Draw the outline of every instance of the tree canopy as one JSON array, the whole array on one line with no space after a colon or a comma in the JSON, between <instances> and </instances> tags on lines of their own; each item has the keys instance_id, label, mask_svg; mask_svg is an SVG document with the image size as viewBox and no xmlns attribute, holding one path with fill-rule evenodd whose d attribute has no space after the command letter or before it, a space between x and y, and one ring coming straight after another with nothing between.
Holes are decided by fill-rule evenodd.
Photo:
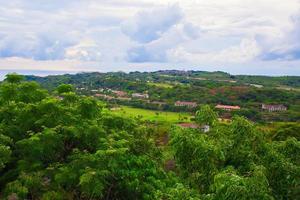
<instances>
[{"instance_id":1,"label":"tree canopy","mask_svg":"<svg viewBox=\"0 0 300 200\"><path fill-rule=\"evenodd\" d=\"M232 122L227 124L218 123L216 114L207 106L203 106L197 114L197 123L214 125L213 129L207 133L194 129L183 129L175 126L168 132L170 141L169 145L162 147L158 145L152 127L156 125L117 115L110 111L103 102L91 97L76 95L71 87L65 85L61 86L51 94L35 82L26 82L18 75L10 75L0 86L0 199L22 199L63 200L80 199L84 200L113 199L154 199L179 200L183 199L196 200L202 199L209 200L218 200L295 199L299 198L300 176L300 151L299 134L297 126L291 128L283 127L271 136L267 134L253 123L242 117L234 117ZM166 169L165 165L166 157L170 158L174 163L173 169Z\"/></svg>"}]
</instances>

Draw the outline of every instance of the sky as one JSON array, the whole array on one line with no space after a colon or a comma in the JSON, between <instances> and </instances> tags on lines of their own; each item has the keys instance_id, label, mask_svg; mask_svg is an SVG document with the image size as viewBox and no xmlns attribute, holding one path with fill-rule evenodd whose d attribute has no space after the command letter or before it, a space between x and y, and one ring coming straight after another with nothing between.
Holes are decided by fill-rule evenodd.
<instances>
[{"instance_id":1,"label":"sky","mask_svg":"<svg viewBox=\"0 0 300 200\"><path fill-rule=\"evenodd\" d=\"M289 75L300 75L300 0L179 0L51 0L0 0L0 70L89 71L151 71L165 69L224 71L234 74Z\"/></svg>"}]
</instances>

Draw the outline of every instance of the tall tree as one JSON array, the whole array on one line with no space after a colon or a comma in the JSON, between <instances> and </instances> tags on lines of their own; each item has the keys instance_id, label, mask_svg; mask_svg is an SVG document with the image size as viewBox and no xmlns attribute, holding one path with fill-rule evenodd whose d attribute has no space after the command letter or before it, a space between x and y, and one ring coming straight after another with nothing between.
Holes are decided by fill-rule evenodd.
<instances>
[{"instance_id":1,"label":"tall tree","mask_svg":"<svg viewBox=\"0 0 300 200\"><path fill-rule=\"evenodd\" d=\"M6 82L11 83L20 83L23 79L24 81L24 76L20 75L16 73L10 73L12 74L7 74L5 80Z\"/></svg>"},{"instance_id":2,"label":"tall tree","mask_svg":"<svg viewBox=\"0 0 300 200\"><path fill-rule=\"evenodd\" d=\"M209 105L204 105L200 107L200 108L196 113L195 118L196 122L201 125L210 125L210 126L214 125L217 121L217 117L218 117L217 113L212 110Z\"/></svg>"}]
</instances>

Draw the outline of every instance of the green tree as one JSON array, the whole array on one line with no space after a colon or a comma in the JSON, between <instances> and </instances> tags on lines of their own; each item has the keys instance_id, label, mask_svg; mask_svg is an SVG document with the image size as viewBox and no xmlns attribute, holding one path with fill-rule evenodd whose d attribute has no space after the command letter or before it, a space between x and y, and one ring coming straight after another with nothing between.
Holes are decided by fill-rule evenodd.
<instances>
[{"instance_id":1,"label":"green tree","mask_svg":"<svg viewBox=\"0 0 300 200\"><path fill-rule=\"evenodd\" d=\"M186 129L185 131L181 131L175 130L172 134L171 144L174 151L175 160L178 165L183 173L184 177L189 177L201 190L203 192L208 189L212 181L213 176L217 173L219 168L221 168L225 159L224 153L220 147L206 135L200 134L194 130Z\"/></svg>"},{"instance_id":2,"label":"green tree","mask_svg":"<svg viewBox=\"0 0 300 200\"><path fill-rule=\"evenodd\" d=\"M4 135L0 134L0 171L4 168L6 163L8 163L11 157L12 152L10 147L11 146L8 146L12 144L12 140L8 137Z\"/></svg>"},{"instance_id":3,"label":"green tree","mask_svg":"<svg viewBox=\"0 0 300 200\"><path fill-rule=\"evenodd\" d=\"M20 83L23 79L24 81L24 76L20 75L16 73L10 73L12 74L7 74L5 80L6 82L11 83Z\"/></svg>"},{"instance_id":4,"label":"green tree","mask_svg":"<svg viewBox=\"0 0 300 200\"><path fill-rule=\"evenodd\" d=\"M45 98L46 98L47 94L47 93L45 90L41 89L40 85L39 85L35 82L25 82L18 85L18 101L19 101L27 103L31 103L40 101Z\"/></svg>"},{"instance_id":5,"label":"green tree","mask_svg":"<svg viewBox=\"0 0 300 200\"><path fill-rule=\"evenodd\" d=\"M264 200L273 200L274 198L270 194L270 190L268 187L268 181L264 173L263 167L255 167L255 169L248 174L246 178L238 174L233 168L229 168L215 175L214 179L214 183L211 188L213 189L214 194L212 199L217 200L255 200L259 199Z\"/></svg>"},{"instance_id":6,"label":"green tree","mask_svg":"<svg viewBox=\"0 0 300 200\"><path fill-rule=\"evenodd\" d=\"M228 164L232 165L239 169L243 171L248 171L254 163L258 162L259 160L257 153L259 151L262 144L262 135L258 132L253 123L249 122L245 117L235 116L229 128L229 136L230 142L227 154L227 160Z\"/></svg>"},{"instance_id":7,"label":"green tree","mask_svg":"<svg viewBox=\"0 0 300 200\"><path fill-rule=\"evenodd\" d=\"M88 97L87 97L80 100L78 108L83 118L94 118L99 114L101 109L98 105L97 101L95 99Z\"/></svg>"},{"instance_id":8,"label":"green tree","mask_svg":"<svg viewBox=\"0 0 300 200\"><path fill-rule=\"evenodd\" d=\"M7 83L2 83L0 87L0 91L1 101L6 104L10 104L10 102L15 100L17 99L17 95L18 93L16 85L11 84Z\"/></svg>"},{"instance_id":9,"label":"green tree","mask_svg":"<svg viewBox=\"0 0 300 200\"><path fill-rule=\"evenodd\" d=\"M26 199L29 192L28 190L29 189L22 185L22 183L20 181L16 180L16 181L8 183L4 191L4 196L8 198L10 197L10 198L21 199Z\"/></svg>"},{"instance_id":10,"label":"green tree","mask_svg":"<svg viewBox=\"0 0 300 200\"><path fill-rule=\"evenodd\" d=\"M267 170L267 176L274 195L277 199L293 199L300 195L299 191L300 183L300 178L299 156L300 152L299 147L299 142L294 139L290 139L290 140L282 142L278 142L269 144L265 144L261 152L262 163L263 163Z\"/></svg>"},{"instance_id":11,"label":"green tree","mask_svg":"<svg viewBox=\"0 0 300 200\"><path fill-rule=\"evenodd\" d=\"M41 200L63 200L64 198L63 194L60 193L55 191L49 191L45 193L42 195L42 196Z\"/></svg>"},{"instance_id":12,"label":"green tree","mask_svg":"<svg viewBox=\"0 0 300 200\"><path fill-rule=\"evenodd\" d=\"M0 170L2 170L5 166L5 165L9 160L11 156L12 152L10 148L10 147L0 144Z\"/></svg>"},{"instance_id":13,"label":"green tree","mask_svg":"<svg viewBox=\"0 0 300 200\"><path fill-rule=\"evenodd\" d=\"M210 125L210 126L214 125L217 121L217 113L216 113L211 109L209 105L204 105L200 107L200 108L196 113L195 118L196 122L201 125Z\"/></svg>"},{"instance_id":14,"label":"green tree","mask_svg":"<svg viewBox=\"0 0 300 200\"><path fill-rule=\"evenodd\" d=\"M59 85L56 89L59 94L67 93L72 92L74 91L74 87L70 84L62 84L60 85Z\"/></svg>"}]
</instances>

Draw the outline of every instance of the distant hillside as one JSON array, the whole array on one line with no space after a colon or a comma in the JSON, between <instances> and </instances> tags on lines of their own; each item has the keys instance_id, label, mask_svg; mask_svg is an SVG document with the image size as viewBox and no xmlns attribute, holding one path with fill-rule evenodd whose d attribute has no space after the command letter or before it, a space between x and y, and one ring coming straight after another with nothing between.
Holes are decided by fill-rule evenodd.
<instances>
[{"instance_id":1,"label":"distant hillside","mask_svg":"<svg viewBox=\"0 0 300 200\"><path fill-rule=\"evenodd\" d=\"M300 88L300 76L282 76L278 77L264 76L238 75L230 75L229 73L218 71L214 72L198 71L192 71L170 70L161 70L154 72L129 72L131 73L117 72L102 73L96 72L85 73L58 75L52 75L44 77L32 76L26 76L26 79L39 82L45 87L50 88L55 87L62 83L77 84L88 83L92 84L102 79L102 78L106 79L110 77L117 77L122 79L131 80L159 81L161 78L167 81L182 80L195 79L211 81L226 82L238 82L241 84L253 84L271 87L275 87Z\"/></svg>"}]
</instances>

